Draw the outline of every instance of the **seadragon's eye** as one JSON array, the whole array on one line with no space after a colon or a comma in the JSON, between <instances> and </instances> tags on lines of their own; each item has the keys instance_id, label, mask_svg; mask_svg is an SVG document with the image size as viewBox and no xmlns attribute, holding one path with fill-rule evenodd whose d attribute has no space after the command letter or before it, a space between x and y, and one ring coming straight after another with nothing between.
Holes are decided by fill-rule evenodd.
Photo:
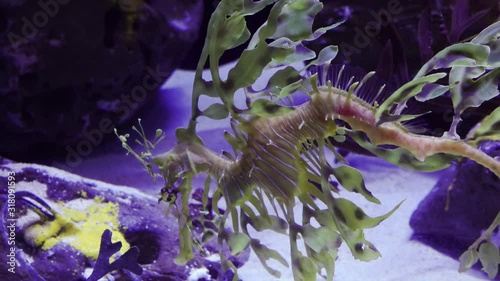
<instances>
[{"instance_id":1,"label":"seadragon's eye","mask_svg":"<svg viewBox=\"0 0 500 281\"><path fill-rule=\"evenodd\" d=\"M183 177L178 175L175 176L176 180L175 182L171 184L167 184L161 189L160 193L160 197L158 201L158 202L163 201L164 201L171 204L175 202L177 198L177 194L181 191L179 191L179 187L182 181Z\"/></svg>"},{"instance_id":2,"label":"seadragon's eye","mask_svg":"<svg viewBox=\"0 0 500 281\"><path fill-rule=\"evenodd\" d=\"M177 188L169 188L165 187L161 189L160 193L160 197L157 202L164 201L171 204L176 202L177 196L178 192L179 194L179 189Z\"/></svg>"},{"instance_id":3,"label":"seadragon's eye","mask_svg":"<svg viewBox=\"0 0 500 281\"><path fill-rule=\"evenodd\" d=\"M172 192L167 193L166 200L166 202L171 203L175 202L177 198L177 194L178 190L177 189Z\"/></svg>"}]
</instances>

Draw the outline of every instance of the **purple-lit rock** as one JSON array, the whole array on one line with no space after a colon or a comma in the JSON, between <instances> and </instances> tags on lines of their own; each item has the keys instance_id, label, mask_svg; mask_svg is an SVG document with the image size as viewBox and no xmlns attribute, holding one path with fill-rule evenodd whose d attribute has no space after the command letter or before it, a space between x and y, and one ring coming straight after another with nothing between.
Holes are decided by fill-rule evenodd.
<instances>
[{"instance_id":1,"label":"purple-lit rock","mask_svg":"<svg viewBox=\"0 0 500 281\"><path fill-rule=\"evenodd\" d=\"M108 136L113 136L112 128L131 118L135 112L154 96L157 90L188 53L197 36L200 25L203 2L199 0L189 1L151 1L69 0L71 1L51 0L47 1L0 1L0 100L0 153L13 159L31 162L36 156L43 158L48 148L61 147L88 138L95 146ZM96 129L102 132L102 138L91 132Z\"/></svg>"},{"instance_id":2,"label":"purple-lit rock","mask_svg":"<svg viewBox=\"0 0 500 281\"><path fill-rule=\"evenodd\" d=\"M500 210L500 179L492 172L471 160L465 159L454 169L448 170L418 207L411 217L410 224L414 231L414 238L430 245L453 256L457 257L480 236L482 231L489 227ZM500 142L490 141L480 143L480 149L491 156L500 157ZM445 209L449 198L449 210Z\"/></svg>"},{"instance_id":3,"label":"purple-lit rock","mask_svg":"<svg viewBox=\"0 0 500 281\"><path fill-rule=\"evenodd\" d=\"M53 208L73 208L82 202L112 203L117 205L119 226L113 235L121 233L130 246L137 246L140 251L137 261L144 271L140 278L144 280L198 280L191 277L204 275L205 280L224 280L225 273L218 261L219 246L214 240L205 245L205 253L195 250L195 258L185 266L175 265L174 260L179 251L178 226L177 220L171 216L165 216L165 210L159 206L156 198L131 188L113 185L80 177L54 168L31 164L22 164L0 160L0 194L7 195L8 172L15 172L15 188L17 192L28 191L39 197ZM21 204L21 198L17 198L16 213L19 218L15 237L18 259L21 265L16 267L16 280L33 280L35 274L47 280L81 280L90 273L95 264L95 260L87 256L64 240L47 249L30 244L26 239L25 229L31 224L25 224L26 210ZM243 266L249 256L248 248L238 256L232 256L227 248L222 251L237 267ZM124 270L111 273L116 280L132 280L133 274ZM7 253L9 248L5 231L0 238L0 252ZM3 269L0 273L0 280L12 280L9 272ZM7 255L0 255L1 268L6 268ZM55 237L65 235L65 230L61 230ZM5 212L3 206L6 200L1 200L0 208ZM91 214L84 219L89 220Z\"/></svg>"}]
</instances>

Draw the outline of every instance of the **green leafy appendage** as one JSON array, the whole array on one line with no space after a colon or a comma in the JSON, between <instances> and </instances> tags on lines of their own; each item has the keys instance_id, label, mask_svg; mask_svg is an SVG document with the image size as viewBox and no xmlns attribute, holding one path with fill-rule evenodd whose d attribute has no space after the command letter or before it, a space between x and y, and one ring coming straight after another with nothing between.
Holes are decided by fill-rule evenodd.
<instances>
[{"instance_id":1,"label":"green leafy appendage","mask_svg":"<svg viewBox=\"0 0 500 281\"><path fill-rule=\"evenodd\" d=\"M500 230L496 230L498 238L494 239L494 230L500 226L500 211L488 229L484 231L480 238L475 241L459 258L460 263L459 272L464 272L468 270L479 260L483 266L482 270L488 274L488 277L492 279L496 277L498 273L498 269L500 265L500 252L498 244L500 243L499 235Z\"/></svg>"},{"instance_id":2,"label":"green leafy appendage","mask_svg":"<svg viewBox=\"0 0 500 281\"><path fill-rule=\"evenodd\" d=\"M456 129L461 119L460 117L464 110L470 107L479 107L482 103L499 95L498 86L500 82L500 21L489 26L469 42L452 45L439 52L425 64L421 68L412 81L405 84L380 105L376 113L378 124L397 120L397 116L406 105L406 101L415 96L418 101L426 101L450 92L455 112L448 136L459 140ZM448 86L434 83L442 78L448 75ZM444 72L429 74L432 70L451 68L448 74ZM388 113L396 103L396 116Z\"/></svg>"}]
</instances>

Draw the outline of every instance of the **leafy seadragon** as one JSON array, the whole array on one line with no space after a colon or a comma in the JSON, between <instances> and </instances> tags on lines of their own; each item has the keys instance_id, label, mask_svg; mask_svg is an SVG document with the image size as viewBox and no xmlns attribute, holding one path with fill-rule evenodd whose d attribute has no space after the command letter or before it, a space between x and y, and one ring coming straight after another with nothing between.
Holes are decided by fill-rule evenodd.
<instances>
[{"instance_id":1,"label":"leafy seadragon","mask_svg":"<svg viewBox=\"0 0 500 281\"><path fill-rule=\"evenodd\" d=\"M207 175L203 204L207 206L212 178L217 187L211 198L213 207L223 198L227 209L217 221L219 243L228 243L235 254L249 245L272 275L280 275L265 262L270 258L289 266L280 254L250 237L248 224L258 231L269 229L289 236L293 274L296 280L314 280L324 269L329 280L333 279L337 249L343 241L347 244L355 258L366 261L380 257L376 248L364 238L363 229L376 226L395 211L396 207L386 215L371 218L352 202L336 195L338 191L330 182L332 177L346 190L362 194L370 202L381 204L365 186L361 173L352 167L338 154L328 138L332 137L341 141L348 136L364 148L380 157L403 167L426 171L446 168L456 157L469 157L500 176L500 162L474 147L482 137L498 138L499 110L493 112L470 139L462 140L454 133L464 108L475 106L498 95L498 83L500 75L499 48L500 23L493 24L469 42L453 45L440 52L421 68L415 78L394 92L380 104L366 102L358 96L375 73L370 72L359 81L351 79L340 87L343 68L333 79L328 66L339 50L336 46L325 47L318 55L304 46L302 42L314 40L341 22L312 32L312 21L323 6L318 0L264 0L256 2L249 0L222 0L210 20L207 37L195 76L190 125L175 132L179 143L168 152L155 156L151 154L152 143L143 138L148 152L138 155L126 144L128 135L120 136L124 147L136 156L154 177L153 166L157 167L165 181L161 199L173 204L180 193L179 221L181 250L176 262L185 263L193 257L193 237L188 205L193 177L202 173ZM450 91L455 111L454 121L448 133L441 138L410 133L402 123L418 116L401 114L408 99L415 97L422 102ZM198 116L220 119L230 118L234 135L224 131L224 137L231 145L236 155L225 152L222 156L208 149L195 132ZM220 78L218 61L224 52L246 42L248 46L224 81ZM268 19L252 36L246 26L245 18L272 4ZM276 102L304 90L310 100L298 106L287 106ZM265 69L279 67L278 71L273 74L265 88L255 91L252 86ZM220 99L221 103L214 103L202 112L197 104L202 95ZM234 103L234 95L239 90L245 90L248 108L238 108ZM203 67L208 60L212 81L202 78ZM297 221L293 211L296 204L302 204L302 221ZM226 231L224 224L230 215L234 232ZM298 249L298 236L303 238L306 254ZM297 70L290 65L308 60L304 68ZM221 255L223 265L236 270L235 266ZM447 76L449 84L436 83ZM332 154L340 164L327 160ZM312 225L313 217L320 224L319 228ZM269 214L268 206L272 206L275 215ZM445 72L434 71L443 68L452 70ZM320 70L315 73L309 72L312 67ZM316 145L305 148L312 140Z\"/></svg>"}]
</instances>

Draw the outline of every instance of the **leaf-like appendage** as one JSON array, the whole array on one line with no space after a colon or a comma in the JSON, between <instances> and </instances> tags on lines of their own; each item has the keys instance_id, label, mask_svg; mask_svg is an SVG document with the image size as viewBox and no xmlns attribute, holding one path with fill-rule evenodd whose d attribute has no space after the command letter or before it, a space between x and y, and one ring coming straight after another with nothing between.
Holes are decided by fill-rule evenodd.
<instances>
[{"instance_id":1,"label":"leaf-like appendage","mask_svg":"<svg viewBox=\"0 0 500 281\"><path fill-rule=\"evenodd\" d=\"M488 58L486 62L486 65L490 68L496 68L500 67L500 39L496 39L486 44L490 49L490 53Z\"/></svg>"},{"instance_id":2,"label":"leaf-like appendage","mask_svg":"<svg viewBox=\"0 0 500 281\"><path fill-rule=\"evenodd\" d=\"M318 228L313 227L309 224L305 224L301 232L305 242L307 246L317 253L321 253L321 250L328 249L338 249L338 243L340 236L337 232L323 226Z\"/></svg>"},{"instance_id":3,"label":"leaf-like appendage","mask_svg":"<svg viewBox=\"0 0 500 281\"><path fill-rule=\"evenodd\" d=\"M482 140L486 139L493 140L500 140L500 107L498 107L489 115L482 120L480 125L467 137L477 143Z\"/></svg>"},{"instance_id":4,"label":"leaf-like appendage","mask_svg":"<svg viewBox=\"0 0 500 281\"><path fill-rule=\"evenodd\" d=\"M294 93L303 86L303 80L299 80L297 81L292 83L282 88L278 94L278 98L282 98L288 96L293 93Z\"/></svg>"},{"instance_id":5,"label":"leaf-like appendage","mask_svg":"<svg viewBox=\"0 0 500 281\"><path fill-rule=\"evenodd\" d=\"M303 256L302 255L299 257L295 257L293 262L297 263L294 269L296 271L294 275L296 280L315 280L318 269L316 265L309 257Z\"/></svg>"},{"instance_id":6,"label":"leaf-like appendage","mask_svg":"<svg viewBox=\"0 0 500 281\"><path fill-rule=\"evenodd\" d=\"M194 257L194 255L192 247L193 246L192 241L190 229L185 226L181 227L180 227L179 231L180 247L180 251L178 255L174 260L175 264L180 265L184 265Z\"/></svg>"},{"instance_id":7,"label":"leaf-like appendage","mask_svg":"<svg viewBox=\"0 0 500 281\"><path fill-rule=\"evenodd\" d=\"M311 215L311 217L313 217L318 221L320 225L327 227L330 231L339 231L339 229L335 223L332 217L332 211L331 211L327 209L322 209L324 210L318 210L314 211Z\"/></svg>"},{"instance_id":8,"label":"leaf-like appendage","mask_svg":"<svg viewBox=\"0 0 500 281\"><path fill-rule=\"evenodd\" d=\"M244 112L257 116L266 117L267 117L284 115L293 111L294 109L290 107L285 106L281 106L277 104L273 101L266 99L259 99L252 103L252 104L249 110Z\"/></svg>"},{"instance_id":9,"label":"leaf-like appendage","mask_svg":"<svg viewBox=\"0 0 500 281\"><path fill-rule=\"evenodd\" d=\"M470 249L466 251L459 257L460 264L459 267L459 272L464 272L468 270L478 261L479 257L479 253L474 249Z\"/></svg>"},{"instance_id":10,"label":"leaf-like appendage","mask_svg":"<svg viewBox=\"0 0 500 281\"><path fill-rule=\"evenodd\" d=\"M342 230L345 241L352 253L355 258L365 262L371 261L380 257L380 254L373 244L366 240L364 236L364 232L361 230L351 231L347 229Z\"/></svg>"},{"instance_id":11,"label":"leaf-like appendage","mask_svg":"<svg viewBox=\"0 0 500 281\"><path fill-rule=\"evenodd\" d=\"M283 8L277 22L278 22L276 31L273 35L273 38L287 37L293 41L299 41L307 39L312 36L312 27L314 16L323 8L323 4L317 1L311 0L296 0L286 4Z\"/></svg>"},{"instance_id":12,"label":"leaf-like appendage","mask_svg":"<svg viewBox=\"0 0 500 281\"><path fill-rule=\"evenodd\" d=\"M376 226L386 219L396 211L402 203L402 202L395 206L391 211L384 215L372 218L365 214L363 210L359 207L350 201L346 199L342 198L334 199L334 212L337 217L348 227L353 231L360 229L372 228Z\"/></svg>"},{"instance_id":13,"label":"leaf-like appendage","mask_svg":"<svg viewBox=\"0 0 500 281\"><path fill-rule=\"evenodd\" d=\"M500 264L500 251L498 241L493 242L498 239L493 236L494 231L500 224L500 211L491 224L473 244L459 257L460 263L459 272L464 272L471 268L477 261L479 259L483 266L482 270L486 272L490 278L494 279L498 272L498 268Z\"/></svg>"},{"instance_id":14,"label":"leaf-like appendage","mask_svg":"<svg viewBox=\"0 0 500 281\"><path fill-rule=\"evenodd\" d=\"M225 24L224 31L218 39L217 42L219 44L220 51L225 51L236 47L242 44L247 41L250 37L250 32L246 25L245 17L241 15L234 15L226 20L224 24Z\"/></svg>"},{"instance_id":15,"label":"leaf-like appendage","mask_svg":"<svg viewBox=\"0 0 500 281\"><path fill-rule=\"evenodd\" d=\"M366 200L380 205L380 201L367 189L365 185L364 180L360 172L354 168L346 165L343 165L336 168L332 169L331 173L335 176L339 183L346 189L351 192L359 193L364 196Z\"/></svg>"},{"instance_id":16,"label":"leaf-like appendage","mask_svg":"<svg viewBox=\"0 0 500 281\"><path fill-rule=\"evenodd\" d=\"M456 130L462 112L469 107L478 107L485 101L487 101L499 95L498 86L500 82L500 68L495 69L485 74L476 80L476 74L481 71L473 71L471 76L469 71L465 68L453 68L450 74L450 78L452 75L459 76L454 78L460 81L458 85L450 89L455 113L453 122L450 128L450 134L457 137Z\"/></svg>"},{"instance_id":17,"label":"leaf-like appendage","mask_svg":"<svg viewBox=\"0 0 500 281\"><path fill-rule=\"evenodd\" d=\"M289 65L301 62L308 59L312 59L316 56L314 52L306 47L300 43L294 42L287 38L280 38L268 44L269 47L285 49L289 52L274 56L272 61L268 63L264 69L271 69L277 67Z\"/></svg>"},{"instance_id":18,"label":"leaf-like appendage","mask_svg":"<svg viewBox=\"0 0 500 281\"><path fill-rule=\"evenodd\" d=\"M176 137L178 141L178 143L186 142L190 142L199 144L203 144L203 142L199 136L195 133L195 128L191 126L192 127L184 128L177 128L175 132Z\"/></svg>"},{"instance_id":19,"label":"leaf-like appendage","mask_svg":"<svg viewBox=\"0 0 500 281\"><path fill-rule=\"evenodd\" d=\"M335 267L335 260L336 262L338 251L336 246L332 248L322 250L318 253L309 251L308 255L313 262L318 266L318 274L322 274L321 269L325 269L326 275L326 280L333 280L334 273Z\"/></svg>"},{"instance_id":20,"label":"leaf-like appendage","mask_svg":"<svg viewBox=\"0 0 500 281\"><path fill-rule=\"evenodd\" d=\"M444 94L448 91L450 87L434 83L430 83L425 85L420 93L415 96L415 99L421 102L422 102L433 99L440 96Z\"/></svg>"},{"instance_id":21,"label":"leaf-like appendage","mask_svg":"<svg viewBox=\"0 0 500 281\"><path fill-rule=\"evenodd\" d=\"M462 66L471 67L480 66L484 64L488 58L490 49L486 46L472 43L461 43L452 45L439 52L425 64L422 67L416 75L414 79L418 79L423 77L432 70L435 69L447 68L457 66Z\"/></svg>"},{"instance_id":22,"label":"leaf-like appendage","mask_svg":"<svg viewBox=\"0 0 500 281\"><path fill-rule=\"evenodd\" d=\"M266 270L272 275L277 278L280 278L281 275L280 272L272 268L267 264L267 260L271 259L275 260L281 264L286 267L289 267L288 262L275 250L273 250L262 244L261 244L259 240L253 239L251 241L251 245L254 252L257 256L263 265Z\"/></svg>"},{"instance_id":23,"label":"leaf-like appendage","mask_svg":"<svg viewBox=\"0 0 500 281\"><path fill-rule=\"evenodd\" d=\"M271 76L265 88L257 91L254 93L272 93L280 98L281 98L289 94L294 92L299 86L292 86L302 81L302 75L301 77L300 72L291 66L288 66L279 70Z\"/></svg>"},{"instance_id":24,"label":"leaf-like appendage","mask_svg":"<svg viewBox=\"0 0 500 281\"><path fill-rule=\"evenodd\" d=\"M249 236L243 233L229 233L228 236L227 242L229 246L231 249L231 254L235 255L240 253L249 245L250 241L250 240Z\"/></svg>"},{"instance_id":25,"label":"leaf-like appendage","mask_svg":"<svg viewBox=\"0 0 500 281\"><path fill-rule=\"evenodd\" d=\"M421 92L424 86L429 83L433 83L442 78L446 76L446 73L437 73L426 76L412 80L401 87L383 102L377 109L375 115L377 124L379 125L385 122L392 121L389 116L391 116L390 111L395 104L404 104L407 100Z\"/></svg>"},{"instance_id":26,"label":"leaf-like appendage","mask_svg":"<svg viewBox=\"0 0 500 281\"><path fill-rule=\"evenodd\" d=\"M497 21L481 31L478 35L471 40L471 43L478 44L485 44L494 40L498 39L500 36L500 21Z\"/></svg>"},{"instance_id":27,"label":"leaf-like appendage","mask_svg":"<svg viewBox=\"0 0 500 281\"><path fill-rule=\"evenodd\" d=\"M268 229L272 230L278 233L285 234L288 229L288 226L285 220L282 219L271 215L267 217L260 216L256 216L252 218L250 224L258 231L262 231Z\"/></svg>"},{"instance_id":28,"label":"leaf-like appendage","mask_svg":"<svg viewBox=\"0 0 500 281\"><path fill-rule=\"evenodd\" d=\"M220 97L228 112L232 114L234 105L233 96L236 88L231 85L232 81L224 84L219 75L219 60L225 50L235 47L242 44L248 40L250 34L246 26L245 16L252 15L260 11L278 0L264 0L256 2L249 0L237 1L239 2L227 1L221 1L209 21L206 40L200 58L196 72L193 91L192 115L188 127L182 130L177 130L176 135L180 137L179 142L187 140L191 137L198 143L203 143L195 133L197 124L196 119L199 115L198 106L198 101L201 95L207 95L211 97ZM205 81L202 77L204 66L208 60L210 63L211 81ZM249 85L242 86L239 88L248 86Z\"/></svg>"},{"instance_id":29,"label":"leaf-like appendage","mask_svg":"<svg viewBox=\"0 0 500 281\"><path fill-rule=\"evenodd\" d=\"M224 119L228 117L229 113L226 108L223 104L216 103L212 104L206 109L201 114L212 119L219 120Z\"/></svg>"},{"instance_id":30,"label":"leaf-like appendage","mask_svg":"<svg viewBox=\"0 0 500 281\"><path fill-rule=\"evenodd\" d=\"M179 265L184 265L194 257L193 246L193 241L192 237L191 228L192 219L189 212L189 200L191 192L193 172L185 173L184 172L182 180L178 189L181 194L182 209L178 213L179 238L180 250L178 256L174 260L175 263Z\"/></svg>"},{"instance_id":31,"label":"leaf-like appendage","mask_svg":"<svg viewBox=\"0 0 500 281\"><path fill-rule=\"evenodd\" d=\"M256 49L245 50L236 64L229 72L227 81L225 82L228 93L233 93L238 89L252 85L262 73L265 67L271 62L273 58L284 58L288 55L294 53L294 49L288 49L276 47L269 47L267 44L263 43L257 45Z\"/></svg>"},{"instance_id":32,"label":"leaf-like appendage","mask_svg":"<svg viewBox=\"0 0 500 281\"><path fill-rule=\"evenodd\" d=\"M306 67L307 68L314 65L316 66L320 65L329 64L335 58L337 54L339 49L338 46L334 46L332 45L324 48L319 53L317 58L309 63Z\"/></svg>"},{"instance_id":33,"label":"leaf-like appendage","mask_svg":"<svg viewBox=\"0 0 500 281\"><path fill-rule=\"evenodd\" d=\"M481 33L471 40L471 43L487 45L490 49L490 53L488 58L485 64L489 68L493 68L500 67L500 21L497 21L480 32Z\"/></svg>"},{"instance_id":34,"label":"leaf-like appendage","mask_svg":"<svg viewBox=\"0 0 500 281\"><path fill-rule=\"evenodd\" d=\"M273 89L274 88L281 89L295 82L300 80L302 77L299 72L294 68L290 66L288 66L283 69L279 70L270 77L272 78L269 79L267 87L264 89L272 91Z\"/></svg>"},{"instance_id":35,"label":"leaf-like appendage","mask_svg":"<svg viewBox=\"0 0 500 281\"><path fill-rule=\"evenodd\" d=\"M498 268L500 264L500 252L498 246L488 241L484 243L479 247L479 259L483 266L482 270L486 272L491 279L495 278L498 272Z\"/></svg>"}]
</instances>

